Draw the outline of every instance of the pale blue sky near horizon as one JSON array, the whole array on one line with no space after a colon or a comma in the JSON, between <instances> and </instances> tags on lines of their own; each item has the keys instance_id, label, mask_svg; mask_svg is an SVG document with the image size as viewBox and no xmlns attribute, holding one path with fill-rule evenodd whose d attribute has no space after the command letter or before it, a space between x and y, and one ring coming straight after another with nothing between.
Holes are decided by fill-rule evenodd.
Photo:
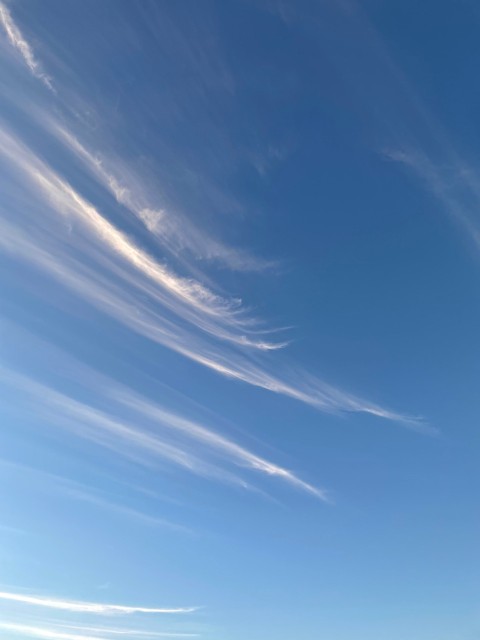
<instances>
[{"instance_id":1,"label":"pale blue sky near horizon","mask_svg":"<svg viewBox=\"0 0 480 640\"><path fill-rule=\"evenodd\" d=\"M391 0L202 0L14 0L0 2L0 635L1 639L88 640L196 637L214 640L473 640L480 637L479 474L480 365L480 137L477 68L480 61L480 9L473 0Z\"/></svg>"}]
</instances>

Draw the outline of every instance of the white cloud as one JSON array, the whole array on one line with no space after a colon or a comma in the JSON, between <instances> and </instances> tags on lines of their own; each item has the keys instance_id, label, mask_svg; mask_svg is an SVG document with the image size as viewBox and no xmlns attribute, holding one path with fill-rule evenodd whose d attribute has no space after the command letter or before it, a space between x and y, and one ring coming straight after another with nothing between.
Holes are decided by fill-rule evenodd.
<instances>
[{"instance_id":1,"label":"white cloud","mask_svg":"<svg viewBox=\"0 0 480 640\"><path fill-rule=\"evenodd\" d=\"M157 422L174 430L179 431L196 441L218 452L228 460L240 466L283 480L297 488L313 495L325 501L329 501L328 492L315 487L303 481L288 470L277 465L256 455L234 442L198 423L168 411L133 394L123 389L115 394L119 402Z\"/></svg>"},{"instance_id":2,"label":"white cloud","mask_svg":"<svg viewBox=\"0 0 480 640\"><path fill-rule=\"evenodd\" d=\"M283 368L277 363L255 360L246 352L250 349L267 352L287 346L285 341L274 342L259 338L258 322L242 305L238 298L225 296L221 290L195 277L181 275L141 247L130 235L111 222L70 184L9 132L1 133L0 151L27 181L33 192L51 205L62 218L52 220L49 214L41 222L34 216L29 220L16 220L13 226L5 221L1 241L5 249L45 271L100 310L144 336L224 376L296 399L323 411L334 412L361 412L398 422L414 429L433 432L420 419L387 409L327 384L316 378L285 364ZM203 245L208 254L211 239L177 215L173 216L162 207L154 206L146 196L142 181L120 162L107 160L88 149L73 133L39 110L37 120L81 160L98 182L111 192L115 199L152 230L158 228L163 239L180 235L189 246ZM178 256L178 247L166 241L163 246ZM21 225L28 225L28 233L22 232Z\"/></svg>"},{"instance_id":3,"label":"white cloud","mask_svg":"<svg viewBox=\"0 0 480 640\"><path fill-rule=\"evenodd\" d=\"M146 613L147 614L184 614L196 611L198 607L179 607L175 608L157 607L129 606L123 605L88 602L66 600L35 595L7 592L0 592L0 599L20 603L27 605L77 613L100 614L105 615Z\"/></svg>"},{"instance_id":4,"label":"white cloud","mask_svg":"<svg viewBox=\"0 0 480 640\"><path fill-rule=\"evenodd\" d=\"M108 511L149 526L164 528L172 530L181 533L191 533L191 529L162 518L147 514L131 507L115 503L111 501L93 494L91 490L87 491L83 489L73 488L68 488L68 481L64 481L65 492L69 497L86 502L98 507L103 511Z\"/></svg>"},{"instance_id":5,"label":"white cloud","mask_svg":"<svg viewBox=\"0 0 480 640\"><path fill-rule=\"evenodd\" d=\"M312 495L326 502L330 501L328 492L304 481L290 471L252 452L202 424L166 409L146 399L111 381L107 383L93 374L89 376L89 393L101 392L103 399L110 397L115 403L111 408L112 413L106 413L10 370L0 369L0 378L8 385L26 392L35 402L35 415L46 415L54 424L132 461L149 466L156 460L166 460L190 473L249 488L248 483L227 467L235 467L284 481L292 487ZM69 487L70 495L152 524L174 527L178 526L138 512L127 507L113 504L86 491L81 487ZM128 420L117 418L114 414L125 414L125 407L135 412ZM181 441L170 442L172 433L180 434L185 438ZM47 408L47 413L41 411L41 407Z\"/></svg>"},{"instance_id":6,"label":"white cloud","mask_svg":"<svg viewBox=\"0 0 480 640\"><path fill-rule=\"evenodd\" d=\"M84 502L100 509L103 513L108 512L122 517L134 522L152 527L157 527L184 534L191 534L192 530L187 527L165 519L112 500L109 495L107 497L100 491L92 487L56 474L50 473L31 467L0 459L0 467L10 471L19 472L24 476L29 476L32 480L32 487L46 488L49 492L59 494L69 499ZM63 417L62 426L68 428L66 421Z\"/></svg>"},{"instance_id":7,"label":"white cloud","mask_svg":"<svg viewBox=\"0 0 480 640\"><path fill-rule=\"evenodd\" d=\"M270 350L283 347L284 343L276 344L246 336L254 321L242 311L240 299L222 297L195 279L179 276L166 266L158 261L141 248L129 237L110 222L92 205L26 147L5 131L0 131L1 151L57 212L83 227L94 243L98 245L101 251L109 250L113 259L124 263L133 273L129 273L129 278L138 284L137 274L144 279L141 283L144 290L148 290L160 303L200 329L220 339L262 350Z\"/></svg>"},{"instance_id":8,"label":"white cloud","mask_svg":"<svg viewBox=\"0 0 480 640\"><path fill-rule=\"evenodd\" d=\"M260 259L242 250L224 244L199 228L192 220L188 219L177 210L173 214L164 206L155 206L154 202L159 198L152 195L142 179L123 163L117 159L94 152L81 143L78 137L51 116L36 112L36 119L60 141L81 161L98 183L108 190L118 203L127 208L137 219L141 220L145 227L161 241L162 246L178 258L188 251L197 259L218 262L233 270L244 271L259 271L271 269L276 266L275 262Z\"/></svg>"},{"instance_id":9,"label":"white cloud","mask_svg":"<svg viewBox=\"0 0 480 640\"><path fill-rule=\"evenodd\" d=\"M30 45L23 35L18 27L15 23L7 7L2 3L0 3L0 23L3 27L10 43L20 54L31 73L53 92L54 90L51 78L43 71L41 65L36 58Z\"/></svg>"},{"instance_id":10,"label":"white cloud","mask_svg":"<svg viewBox=\"0 0 480 640\"><path fill-rule=\"evenodd\" d=\"M340 30L334 46L347 45L349 53L344 59L345 66L342 70L344 76L354 89L356 99L363 98L365 107L370 111L374 138L383 140L381 151L382 155L405 166L429 195L433 196L440 203L439 212L444 211L468 236L479 250L480 246L480 187L479 170L459 149L453 136L423 99L422 95L393 57L387 42L376 28L361 5L357 0L351 0L354 11L345 14L345 25L348 35ZM352 56L352 51L362 51L362 55ZM335 55L340 60L344 56Z\"/></svg>"},{"instance_id":11,"label":"white cloud","mask_svg":"<svg viewBox=\"0 0 480 640\"><path fill-rule=\"evenodd\" d=\"M51 628L34 626L21 624L0 622L0 629L11 633L20 634L24 638L37 638L43 640L105 640L100 636L86 635L77 633L73 634Z\"/></svg>"},{"instance_id":12,"label":"white cloud","mask_svg":"<svg viewBox=\"0 0 480 640\"><path fill-rule=\"evenodd\" d=\"M411 148L384 152L386 157L402 164L412 171L423 185L442 205L445 211L458 223L463 227L475 244L477 249L480 249L480 217L478 213L480 206L480 180L477 176L478 172L469 167L467 163L460 160L451 149L443 162L435 159L428 153L420 148Z\"/></svg>"},{"instance_id":13,"label":"white cloud","mask_svg":"<svg viewBox=\"0 0 480 640\"><path fill-rule=\"evenodd\" d=\"M387 409L327 384L316 378L290 366L272 362L255 360L245 351L251 348L266 352L286 345L256 338L256 319L251 317L236 298L230 298L216 292L196 279L180 276L141 247L124 231L115 226L65 180L16 138L11 132L3 131L0 135L0 151L30 188L33 196L40 195L51 208L41 219L33 214L21 219L15 216L13 224L3 220L0 241L5 250L45 271L94 306L140 334L226 377L293 398L327 412L361 412L398 422L414 429L430 431L422 420ZM124 190L117 185L116 190L129 202Z\"/></svg>"},{"instance_id":14,"label":"white cloud","mask_svg":"<svg viewBox=\"0 0 480 640\"><path fill-rule=\"evenodd\" d=\"M96 627L69 625L57 625L62 629L77 631L96 633L102 634L102 639L104 635L109 636L111 635L116 636L127 636L151 638L195 638L200 636L196 633L188 633L168 631L150 631L125 628L123 629L107 627Z\"/></svg>"},{"instance_id":15,"label":"white cloud","mask_svg":"<svg viewBox=\"0 0 480 640\"><path fill-rule=\"evenodd\" d=\"M326 412L363 412L400 423L413 429L429 431L428 427L419 419L394 412L332 387L314 377L301 372L294 374L289 370L293 380L289 381L278 374L270 373L267 368L253 362L243 354L212 345L166 318L158 310L135 297L126 284L120 287L114 281L105 283L105 276L98 274L99 268L83 263L72 257L68 249L57 245L53 253L48 247L49 239L45 248L41 248L39 242L33 239L33 230L29 231L29 237L3 220L0 246L45 271L95 306L137 332L224 376L292 398Z\"/></svg>"},{"instance_id":16,"label":"white cloud","mask_svg":"<svg viewBox=\"0 0 480 640\"><path fill-rule=\"evenodd\" d=\"M153 638L194 638L199 634L191 633L159 632L153 631L145 631L134 629L116 629L105 627L95 627L68 625L55 625L54 627L36 626L21 624L10 622L0 622L0 629L31 638L37 638L47 640L105 640L105 637L112 636L121 636Z\"/></svg>"}]
</instances>

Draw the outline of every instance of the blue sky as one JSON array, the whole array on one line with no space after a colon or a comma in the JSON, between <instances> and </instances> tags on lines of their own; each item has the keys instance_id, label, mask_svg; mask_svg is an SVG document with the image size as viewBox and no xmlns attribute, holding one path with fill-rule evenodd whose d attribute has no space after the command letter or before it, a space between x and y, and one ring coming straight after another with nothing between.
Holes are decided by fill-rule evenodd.
<instances>
[{"instance_id":1,"label":"blue sky","mask_svg":"<svg viewBox=\"0 0 480 640\"><path fill-rule=\"evenodd\" d=\"M473 1L349 0L101 1L20 0L0 4L0 294L1 298L0 383L0 636L5 639L88 640L197 637L214 640L473 640L480 637L478 520L479 454L480 199L478 93L480 11Z\"/></svg>"}]
</instances>

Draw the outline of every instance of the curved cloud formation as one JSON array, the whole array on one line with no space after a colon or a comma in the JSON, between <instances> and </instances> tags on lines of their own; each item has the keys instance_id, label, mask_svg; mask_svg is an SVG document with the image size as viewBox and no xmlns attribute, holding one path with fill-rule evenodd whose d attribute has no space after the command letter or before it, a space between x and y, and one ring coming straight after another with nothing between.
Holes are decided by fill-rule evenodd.
<instances>
[{"instance_id":1,"label":"curved cloud formation","mask_svg":"<svg viewBox=\"0 0 480 640\"><path fill-rule=\"evenodd\" d=\"M126 234L121 231L12 133L0 130L1 154L8 160L10 167L28 185L35 197L43 198L45 209L40 223L37 215L10 222L4 217L0 242L4 250L46 272L85 300L135 331L222 375L296 399L324 411L364 412L421 430L426 428L422 421L384 408L335 388L304 372L290 373L290 379L270 372L271 365L252 360L241 347L261 346L238 331L252 322L238 308L238 302L219 297L199 283L179 277L138 247ZM226 341L241 349L231 349L221 344ZM28 225L28 233L21 228Z\"/></svg>"}]
</instances>

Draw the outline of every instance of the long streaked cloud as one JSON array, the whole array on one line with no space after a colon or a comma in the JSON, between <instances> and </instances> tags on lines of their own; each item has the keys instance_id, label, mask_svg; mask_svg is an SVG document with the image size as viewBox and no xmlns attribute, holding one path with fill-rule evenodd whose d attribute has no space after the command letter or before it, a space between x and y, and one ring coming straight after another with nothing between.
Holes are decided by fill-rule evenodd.
<instances>
[{"instance_id":1,"label":"long streaked cloud","mask_svg":"<svg viewBox=\"0 0 480 640\"><path fill-rule=\"evenodd\" d=\"M174 215L164 206L158 205L141 179L124 164L113 158L109 158L88 148L65 125L60 123L49 114L37 114L37 119L46 128L77 158L81 161L98 183L102 185L115 199L120 204L127 208L156 238L160 239L162 246L178 258L186 251L192 254L197 259L216 262L238 271L262 271L277 267L276 261L263 260L250 254L246 251L226 245L204 232L177 210Z\"/></svg>"},{"instance_id":2,"label":"long streaked cloud","mask_svg":"<svg viewBox=\"0 0 480 640\"><path fill-rule=\"evenodd\" d=\"M62 629L100 634L104 637L104 635L109 636L123 636L128 635L136 637L155 638L194 638L199 637L200 634L196 633L165 631L151 631L135 629L130 629L126 628L122 629L109 627L94 627L83 625L63 625L56 625Z\"/></svg>"},{"instance_id":3,"label":"long streaked cloud","mask_svg":"<svg viewBox=\"0 0 480 640\"><path fill-rule=\"evenodd\" d=\"M109 636L127 636L136 638L140 637L151 638L192 638L199 637L199 634L191 633L185 633L145 631L135 629L125 630L102 627L93 627L69 625L53 626L44 626L19 624L14 622L0 622L0 629L15 634L20 634L24 637L44 639L45 640L104 640Z\"/></svg>"},{"instance_id":4,"label":"long streaked cloud","mask_svg":"<svg viewBox=\"0 0 480 640\"><path fill-rule=\"evenodd\" d=\"M139 333L226 377L290 397L327 412L363 412L400 423L417 430L430 431L419 418L393 411L334 387L313 376L286 364L282 368L281 364L251 358L245 350L269 351L285 346L284 342L277 343L258 338L257 320L248 314L237 298L229 298L194 278L180 275L142 248L132 237L109 220L62 176L49 166L10 132L5 129L1 135L1 152L29 184L33 194L41 197L61 218L52 221L47 215L40 225L36 218L26 234L17 219L13 225L4 221L1 241L5 249L43 270L97 308ZM117 201L151 228L162 224L162 212L141 201L140 196L122 181L69 131L54 124L57 138L62 138L68 149L87 166L97 181L109 190Z\"/></svg>"},{"instance_id":5,"label":"long streaked cloud","mask_svg":"<svg viewBox=\"0 0 480 640\"><path fill-rule=\"evenodd\" d=\"M110 615L123 614L127 615L140 613L145 614L187 614L197 611L199 607L177 607L173 608L165 607L155 607L133 606L68 600L45 597L33 594L27 594L8 592L0 592L0 600L15 602L33 606L75 613L80 613Z\"/></svg>"},{"instance_id":6,"label":"long streaked cloud","mask_svg":"<svg viewBox=\"0 0 480 640\"><path fill-rule=\"evenodd\" d=\"M160 406L110 380L101 397L109 398L117 404L111 406L111 414L99 410L11 370L0 369L0 379L9 386L27 393L34 401L37 415L41 407L47 410L46 416L55 424L78 437L88 440L134 462L150 466L156 460L164 460L190 473L249 488L249 484L229 468L234 467L283 481L291 486L326 502L331 502L329 492L306 482L290 471L250 451L244 447L198 422ZM105 503L103 499L85 492L82 487L73 486L69 490L74 496L101 506ZM106 384L102 378L92 375L90 393ZM125 413L125 407L134 415L127 420L117 416ZM117 510L126 515L131 515L128 507L118 506ZM151 517L135 512L136 517L157 521ZM172 441L172 434L184 436L182 441ZM109 501L106 506L113 509Z\"/></svg>"},{"instance_id":7,"label":"long streaked cloud","mask_svg":"<svg viewBox=\"0 0 480 640\"><path fill-rule=\"evenodd\" d=\"M142 512L135 508L118 503L95 494L90 488L88 490L74 486L66 480L59 478L58 480L63 483L63 488L67 497L86 502L97 507L104 512L108 512L119 515L131 521L152 527L158 527L164 529L168 529L178 533L188 534L192 533L191 529L160 517Z\"/></svg>"},{"instance_id":8,"label":"long streaked cloud","mask_svg":"<svg viewBox=\"0 0 480 640\"><path fill-rule=\"evenodd\" d=\"M35 56L31 46L25 38L13 19L9 10L3 3L0 3L0 22L4 30L11 45L18 51L29 71L47 87L52 91L55 91L52 80L44 71L40 63Z\"/></svg>"},{"instance_id":9,"label":"long streaked cloud","mask_svg":"<svg viewBox=\"0 0 480 640\"><path fill-rule=\"evenodd\" d=\"M48 167L11 136L3 132L1 139L4 154L11 160L54 205L62 213L66 215L71 214L91 231L94 237L102 241L106 247L122 258L130 265L144 275L156 285L195 309L212 316L234 313L234 309L238 306L238 301L234 300L230 302L214 294L199 283L179 278L140 248L128 237L99 213L97 209L86 200L55 172Z\"/></svg>"},{"instance_id":10,"label":"long streaked cloud","mask_svg":"<svg viewBox=\"0 0 480 640\"><path fill-rule=\"evenodd\" d=\"M112 514L132 523L171 531L178 534L193 534L192 529L184 525L158 515L158 504L156 510L145 511L125 503L125 489L148 496L150 499L157 500L159 496L144 486L133 485L115 476L108 478L122 486L122 491L118 496L112 492L107 492L95 486L37 468L0 458L0 470L8 472L9 476L13 473L18 481L26 477L31 480L30 486L41 491L45 491L50 495L56 494L69 501L82 502L92 506L103 515ZM71 426L66 418L57 414L57 418L64 429ZM112 450L128 458L127 450L112 446ZM145 463L145 459L133 456L137 463ZM25 535L26 531L12 530L12 532ZM82 426L77 423L78 430ZM85 439L89 439L89 435L85 435ZM100 438L93 441L101 442Z\"/></svg>"},{"instance_id":11,"label":"long streaked cloud","mask_svg":"<svg viewBox=\"0 0 480 640\"><path fill-rule=\"evenodd\" d=\"M480 249L480 217L478 213L480 206L480 181L475 177L477 172L465 162L459 162L457 158L448 154L445 161L439 161L420 148L398 149L385 152L385 156L403 165L416 176L420 183L435 198L439 201L443 208L467 233L477 248Z\"/></svg>"},{"instance_id":12,"label":"long streaked cloud","mask_svg":"<svg viewBox=\"0 0 480 640\"><path fill-rule=\"evenodd\" d=\"M312 494L325 501L329 501L328 491L317 488L299 478L290 471L256 455L234 442L196 422L172 413L141 398L135 394L122 391L116 396L119 402L154 421L154 423L158 422L184 434L196 441L218 452L240 466L280 479L297 488Z\"/></svg>"},{"instance_id":13,"label":"long streaked cloud","mask_svg":"<svg viewBox=\"0 0 480 640\"><path fill-rule=\"evenodd\" d=\"M113 514L134 523L164 529L183 534L192 534L192 529L172 521L138 509L120 502L121 498L113 500L111 496L93 487L53 473L49 473L36 468L15 463L0 459L0 467L15 472L21 472L22 476L28 476L32 478L32 486L46 488L50 492L58 494L70 500L83 502L95 507L104 514ZM66 427L65 417L62 426ZM128 458L126 450L122 453ZM111 448L118 452L119 448Z\"/></svg>"},{"instance_id":14,"label":"long streaked cloud","mask_svg":"<svg viewBox=\"0 0 480 640\"><path fill-rule=\"evenodd\" d=\"M400 423L411 428L426 432L433 431L419 419L392 411L328 385L314 376L290 369L291 381L269 372L266 368L247 358L244 354L224 349L207 343L166 318L158 310L147 305L124 286L120 288L114 281L107 283L90 264L80 262L61 246L56 245L55 252L48 248L52 238L47 239L47 246L43 249L37 241L33 241L33 231L28 235L5 220L2 224L0 243L6 251L11 252L44 271L102 311L139 333L226 377L290 397L326 412L363 412Z\"/></svg>"},{"instance_id":15,"label":"long streaked cloud","mask_svg":"<svg viewBox=\"0 0 480 640\"><path fill-rule=\"evenodd\" d=\"M350 0L344 18L349 32L355 31L355 42L348 38L348 51L344 57L347 62L345 68L340 67L343 76L352 87L357 97L371 114L376 138L384 138L378 149L382 156L401 165L415 177L422 188L441 205L437 210L450 216L451 220L466 233L478 250L480 246L480 181L478 177L478 169L459 148L451 134L424 100L417 88L409 79L393 56L387 43L369 18L365 10L357 0ZM344 56L336 56L340 60Z\"/></svg>"},{"instance_id":16,"label":"long streaked cloud","mask_svg":"<svg viewBox=\"0 0 480 640\"><path fill-rule=\"evenodd\" d=\"M163 245L177 255L184 250L191 252L195 257L204 260L216 261L232 269L240 271L261 271L275 267L277 262L260 259L243 250L228 246L204 232L190 220L177 211L172 215L163 208L152 204L151 199L145 198L145 186L138 187L138 178L118 162L109 161L115 166L107 168L99 155L93 153L80 143L77 137L50 117L43 119L48 122L51 130L84 163L99 182L110 191L114 198L140 220L151 233L162 239ZM56 93L52 78L44 72L42 66L35 56L31 46L23 35L6 6L0 2L0 20L10 43L20 54L24 62L32 74L46 85L52 91Z\"/></svg>"},{"instance_id":17,"label":"long streaked cloud","mask_svg":"<svg viewBox=\"0 0 480 640\"><path fill-rule=\"evenodd\" d=\"M215 293L196 280L179 276L170 269L156 260L103 216L100 212L57 173L51 169L25 146L5 131L0 131L0 141L2 145L2 152L22 173L59 214L73 218L73 223L82 224L94 241L112 253L114 258L118 258L147 281L143 283L143 289L149 291L157 301L198 328L220 339L232 342L242 346L253 347L262 350L269 350L283 347L283 343L277 344L255 339L245 335L253 321L242 311L239 299L227 299Z\"/></svg>"},{"instance_id":18,"label":"long streaked cloud","mask_svg":"<svg viewBox=\"0 0 480 640\"><path fill-rule=\"evenodd\" d=\"M0 629L10 633L18 634L25 638L36 638L42 640L104 640L104 637L88 634L71 633L59 630L54 628L42 626L43 627L14 623L0 622Z\"/></svg>"}]
</instances>

